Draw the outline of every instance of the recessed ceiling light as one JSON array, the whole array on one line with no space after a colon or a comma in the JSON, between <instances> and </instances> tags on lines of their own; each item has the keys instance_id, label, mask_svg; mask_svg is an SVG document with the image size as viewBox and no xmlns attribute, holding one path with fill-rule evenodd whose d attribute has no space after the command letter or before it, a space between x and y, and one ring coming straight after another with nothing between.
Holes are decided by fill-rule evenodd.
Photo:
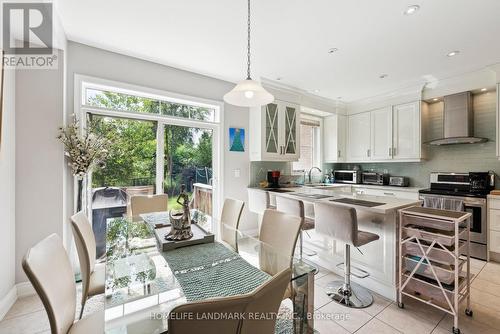
<instances>
[{"instance_id":1,"label":"recessed ceiling light","mask_svg":"<svg viewBox=\"0 0 500 334\"><path fill-rule=\"evenodd\" d=\"M331 54L336 52L340 50L337 48L331 48L328 50L328 54L329 52Z\"/></svg>"},{"instance_id":2,"label":"recessed ceiling light","mask_svg":"<svg viewBox=\"0 0 500 334\"><path fill-rule=\"evenodd\" d=\"M440 99L437 98L433 98L433 101L438 101Z\"/></svg>"},{"instance_id":3,"label":"recessed ceiling light","mask_svg":"<svg viewBox=\"0 0 500 334\"><path fill-rule=\"evenodd\" d=\"M457 55L461 52L457 50L454 51L452 51L447 54L448 57L452 57Z\"/></svg>"},{"instance_id":4,"label":"recessed ceiling light","mask_svg":"<svg viewBox=\"0 0 500 334\"><path fill-rule=\"evenodd\" d=\"M404 15L411 15L417 12L420 8L420 6L418 5L411 5L404 11Z\"/></svg>"},{"instance_id":5,"label":"recessed ceiling light","mask_svg":"<svg viewBox=\"0 0 500 334\"><path fill-rule=\"evenodd\" d=\"M378 77L381 79L385 79L384 78L388 77L388 74L382 74Z\"/></svg>"},{"instance_id":6,"label":"recessed ceiling light","mask_svg":"<svg viewBox=\"0 0 500 334\"><path fill-rule=\"evenodd\" d=\"M318 89L313 90L314 93L318 93L321 91Z\"/></svg>"},{"instance_id":7,"label":"recessed ceiling light","mask_svg":"<svg viewBox=\"0 0 500 334\"><path fill-rule=\"evenodd\" d=\"M482 88L481 91L483 92L487 91L487 88Z\"/></svg>"}]
</instances>

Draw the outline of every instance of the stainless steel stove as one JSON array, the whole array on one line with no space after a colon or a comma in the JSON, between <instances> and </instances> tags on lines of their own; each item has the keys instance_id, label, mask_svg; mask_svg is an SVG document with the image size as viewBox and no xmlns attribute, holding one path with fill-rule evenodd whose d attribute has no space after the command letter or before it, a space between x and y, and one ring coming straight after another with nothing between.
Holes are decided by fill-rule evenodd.
<instances>
[{"instance_id":1,"label":"stainless steel stove","mask_svg":"<svg viewBox=\"0 0 500 334\"><path fill-rule=\"evenodd\" d=\"M486 260L487 256L487 195L494 186L494 178L492 172L449 173L436 172L430 174L430 189L420 190L420 198L426 207L448 210L469 212L472 214L470 227L471 235L471 256L479 259Z\"/></svg>"}]
</instances>

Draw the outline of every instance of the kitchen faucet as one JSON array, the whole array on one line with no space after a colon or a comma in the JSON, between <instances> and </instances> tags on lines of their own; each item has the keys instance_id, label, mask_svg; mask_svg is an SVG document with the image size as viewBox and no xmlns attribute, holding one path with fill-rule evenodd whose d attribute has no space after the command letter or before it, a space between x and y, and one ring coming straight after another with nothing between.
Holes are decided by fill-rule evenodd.
<instances>
[{"instance_id":1,"label":"kitchen faucet","mask_svg":"<svg viewBox=\"0 0 500 334\"><path fill-rule=\"evenodd\" d=\"M314 167L314 165L309 171L308 175L309 179L309 183L313 183L312 182L311 174L314 169L317 169L321 174L322 170L318 167Z\"/></svg>"}]
</instances>

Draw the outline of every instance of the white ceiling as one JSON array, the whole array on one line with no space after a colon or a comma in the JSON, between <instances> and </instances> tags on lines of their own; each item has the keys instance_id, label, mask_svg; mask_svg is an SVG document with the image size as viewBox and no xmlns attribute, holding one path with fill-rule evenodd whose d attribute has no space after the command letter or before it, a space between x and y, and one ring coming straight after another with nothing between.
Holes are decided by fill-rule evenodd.
<instances>
[{"instance_id":1,"label":"white ceiling","mask_svg":"<svg viewBox=\"0 0 500 334\"><path fill-rule=\"evenodd\" d=\"M417 0L408 2L400 0L252 0L252 58L254 78L263 77L273 80L282 76L282 83L300 88L331 99L342 97L343 101L351 101L418 84L430 78L440 79L475 70L500 62L500 0ZM57 5L65 31L71 40L231 81L244 79L246 72L246 0L147 0L135 1L113 0L61 0ZM416 14L407 17L401 13L412 3L422 6ZM451 50L460 50L460 54L452 58L445 56ZM332 47L339 48L338 52L331 54L327 52ZM378 78L383 73L389 74L386 79Z\"/></svg>"}]
</instances>

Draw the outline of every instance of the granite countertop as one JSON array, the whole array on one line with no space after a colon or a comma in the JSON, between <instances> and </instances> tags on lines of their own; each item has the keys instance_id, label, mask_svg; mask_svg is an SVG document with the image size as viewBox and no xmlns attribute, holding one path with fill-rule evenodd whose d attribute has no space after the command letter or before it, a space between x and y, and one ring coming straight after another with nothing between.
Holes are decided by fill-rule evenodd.
<instances>
[{"instance_id":1,"label":"granite countertop","mask_svg":"<svg viewBox=\"0 0 500 334\"><path fill-rule=\"evenodd\" d=\"M391 196L377 196L356 194L342 189L322 189L306 187L286 188L287 192L273 192L268 189L249 187L252 188L270 192L271 194L299 199L307 203L327 202L354 207L356 210L367 211L375 213L384 214L403 208L415 205L420 205L420 201L399 198L395 198ZM353 199L362 201L383 203L380 205L370 207L352 204L335 202L331 202L332 199L340 199L342 198ZM326 198L317 198L305 197L304 194L313 194L330 196Z\"/></svg>"}]
</instances>

